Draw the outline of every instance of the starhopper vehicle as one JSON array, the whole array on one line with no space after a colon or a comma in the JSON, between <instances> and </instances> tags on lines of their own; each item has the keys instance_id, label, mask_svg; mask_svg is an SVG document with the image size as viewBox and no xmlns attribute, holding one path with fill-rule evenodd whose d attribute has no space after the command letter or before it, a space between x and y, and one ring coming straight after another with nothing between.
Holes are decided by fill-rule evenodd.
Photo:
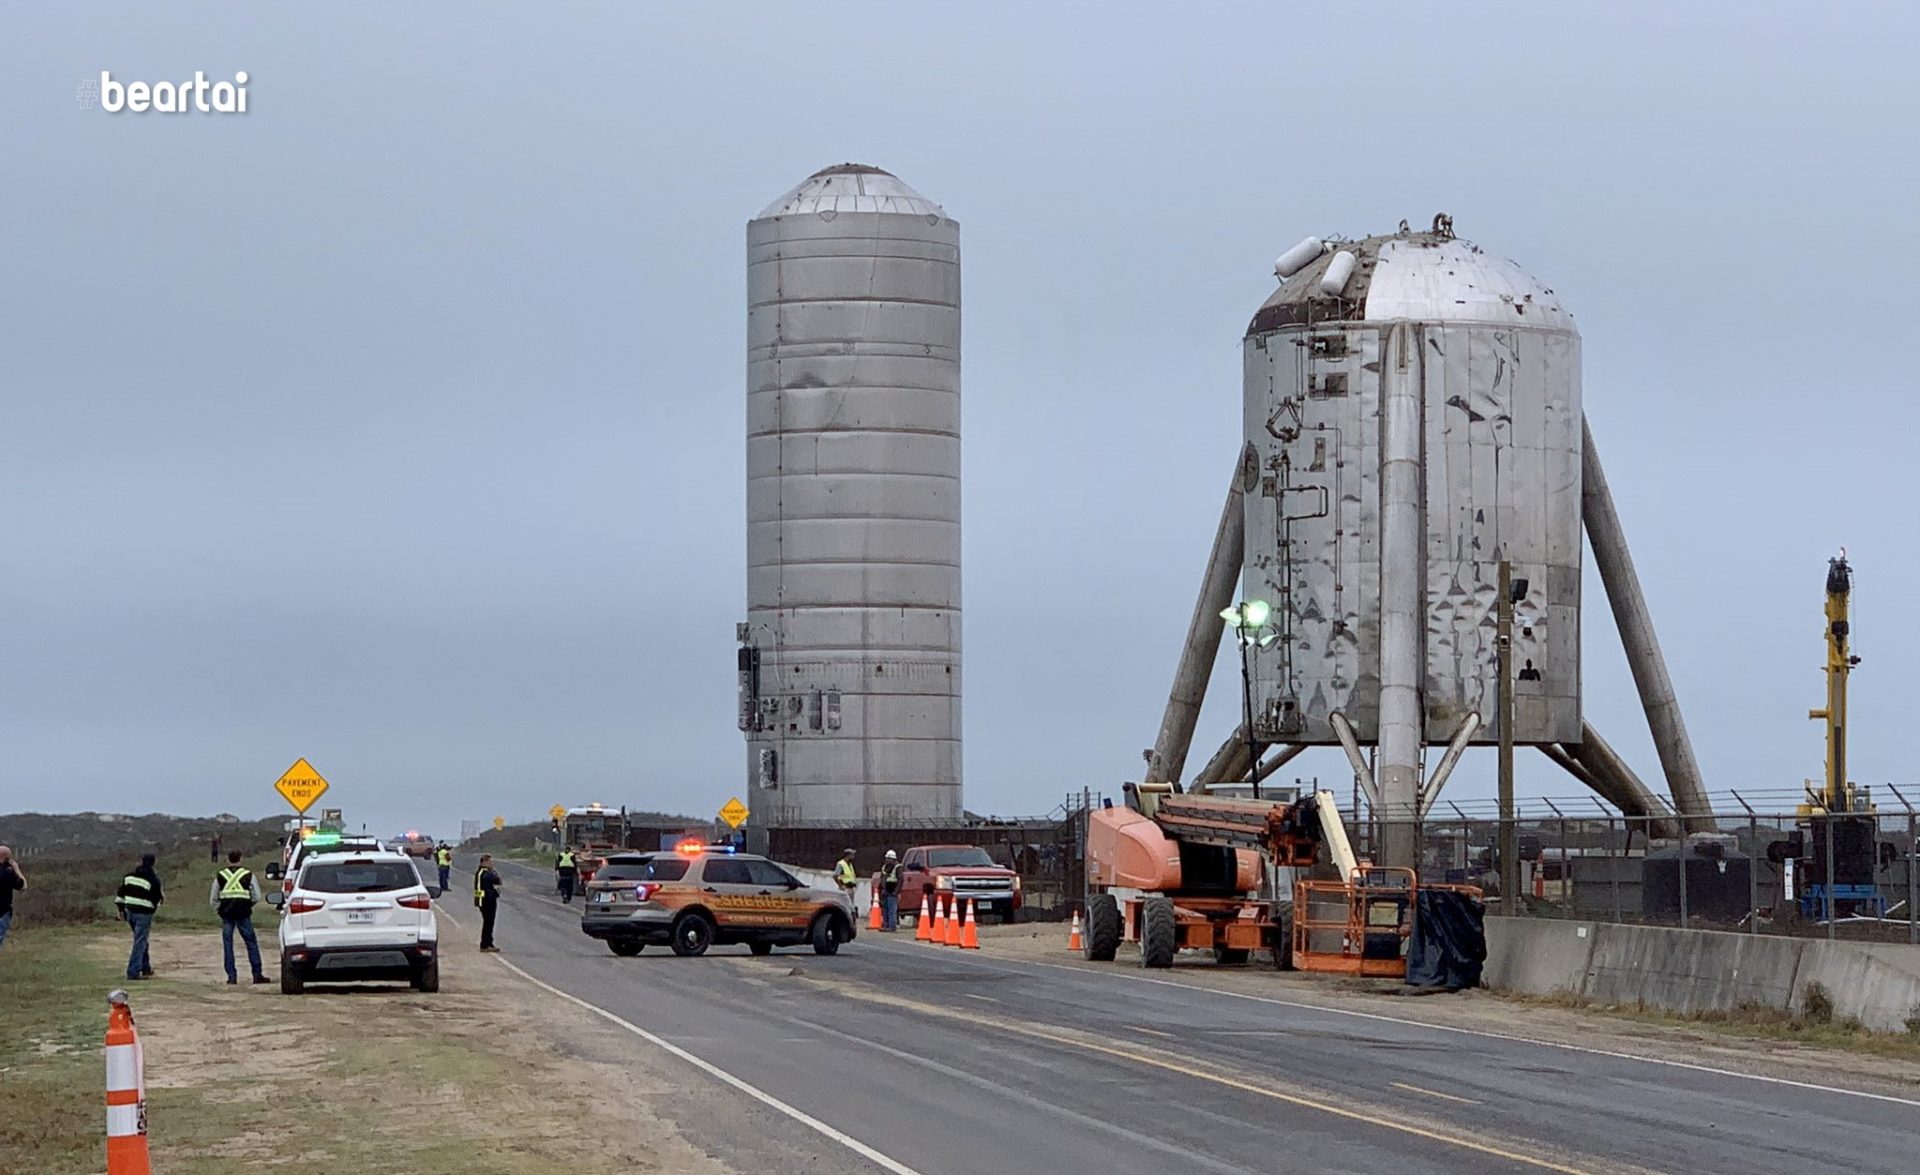
<instances>
[{"instance_id":1,"label":"starhopper vehicle","mask_svg":"<svg viewBox=\"0 0 1920 1175\"><path fill-rule=\"evenodd\" d=\"M585 888L581 927L586 935L606 942L615 955L636 956L648 945L669 945L676 956L699 956L715 945L745 944L754 955L768 955L775 947L811 945L816 954L831 955L857 934L849 899L836 889L815 889L767 858L685 841L672 852L614 854Z\"/></svg>"}]
</instances>

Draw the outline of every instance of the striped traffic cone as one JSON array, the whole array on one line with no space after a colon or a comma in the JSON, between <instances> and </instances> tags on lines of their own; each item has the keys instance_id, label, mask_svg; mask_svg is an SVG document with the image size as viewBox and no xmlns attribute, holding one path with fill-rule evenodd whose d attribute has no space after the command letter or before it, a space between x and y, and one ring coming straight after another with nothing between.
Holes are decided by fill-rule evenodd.
<instances>
[{"instance_id":1,"label":"striped traffic cone","mask_svg":"<svg viewBox=\"0 0 1920 1175\"><path fill-rule=\"evenodd\" d=\"M964 915L957 896L950 899L949 913L944 944L951 947L959 947L961 938L961 922Z\"/></svg>"},{"instance_id":2,"label":"striped traffic cone","mask_svg":"<svg viewBox=\"0 0 1920 1175\"><path fill-rule=\"evenodd\" d=\"M975 899L968 899L965 922L963 928L961 940L959 944L963 949L979 949L979 945L976 918L976 903Z\"/></svg>"},{"instance_id":3,"label":"striped traffic cone","mask_svg":"<svg viewBox=\"0 0 1920 1175\"><path fill-rule=\"evenodd\" d=\"M881 905L877 891L870 896L870 914L867 928L871 931L878 931L882 929L883 925Z\"/></svg>"},{"instance_id":4,"label":"striped traffic cone","mask_svg":"<svg viewBox=\"0 0 1920 1175\"><path fill-rule=\"evenodd\" d=\"M105 1035L107 1130L107 1175L151 1175L144 1096L143 1056L125 992L117 989L109 994L109 1024Z\"/></svg>"},{"instance_id":5,"label":"striped traffic cone","mask_svg":"<svg viewBox=\"0 0 1920 1175\"><path fill-rule=\"evenodd\" d=\"M1083 950L1082 927L1081 915L1077 909L1074 913L1070 931L1069 947L1071 951L1079 952Z\"/></svg>"},{"instance_id":6,"label":"striped traffic cone","mask_svg":"<svg viewBox=\"0 0 1920 1175\"><path fill-rule=\"evenodd\" d=\"M919 913L916 920L915 941L927 942L932 940L932 919L929 906L929 899L924 893Z\"/></svg>"},{"instance_id":7,"label":"striped traffic cone","mask_svg":"<svg viewBox=\"0 0 1920 1175\"><path fill-rule=\"evenodd\" d=\"M944 896L936 895L934 902L934 916L931 940L934 945L944 945L946 934L946 905Z\"/></svg>"}]
</instances>

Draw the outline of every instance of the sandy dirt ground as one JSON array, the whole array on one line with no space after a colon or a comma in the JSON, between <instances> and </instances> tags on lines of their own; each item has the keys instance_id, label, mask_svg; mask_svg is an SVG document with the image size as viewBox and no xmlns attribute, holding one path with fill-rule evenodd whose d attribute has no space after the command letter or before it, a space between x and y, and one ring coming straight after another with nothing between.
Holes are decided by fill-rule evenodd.
<instances>
[{"instance_id":1,"label":"sandy dirt ground","mask_svg":"<svg viewBox=\"0 0 1920 1175\"><path fill-rule=\"evenodd\" d=\"M1183 951L1170 971L1140 970L1125 943L1114 963L1089 963L1067 948L1069 930L1064 924L1044 923L980 927L982 954L1076 968L1116 968L1135 976L1309 1006L1366 1013L1439 1026L1488 1032L1563 1045L1602 1050L1822 1084L1841 1084L1911 1097L1920 1086L1920 1062L1854 1050L1810 1046L1792 1041L1745 1037L1684 1022L1654 1023L1476 990L1453 993L1415 994L1400 984L1279 973L1264 961L1243 967L1217 967L1209 957Z\"/></svg>"},{"instance_id":2,"label":"sandy dirt ground","mask_svg":"<svg viewBox=\"0 0 1920 1175\"><path fill-rule=\"evenodd\" d=\"M442 989L427 996L403 987L310 987L301 997L282 996L277 985L247 986L225 987L217 935L156 936L153 949L158 981L132 986L134 1005L146 1053L152 1149L156 1168L175 1173L273 1169L379 1156L366 1167L433 1173L621 1170L722 1175L731 1170L680 1136L675 1119L712 1109L694 1106L677 1066L633 1065L634 1040L617 1028L488 965L464 934L442 939ZM265 919L263 948L271 941L271 919Z\"/></svg>"}]
</instances>

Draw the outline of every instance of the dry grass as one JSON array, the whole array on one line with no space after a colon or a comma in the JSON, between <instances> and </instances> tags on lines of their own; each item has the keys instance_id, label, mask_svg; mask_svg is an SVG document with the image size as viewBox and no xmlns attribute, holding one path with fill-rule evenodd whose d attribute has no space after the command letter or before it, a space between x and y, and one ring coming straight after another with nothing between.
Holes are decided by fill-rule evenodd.
<instances>
[{"instance_id":1,"label":"dry grass","mask_svg":"<svg viewBox=\"0 0 1920 1175\"><path fill-rule=\"evenodd\" d=\"M441 993L426 996L402 987L318 987L295 999L270 986L224 986L217 935L160 928L152 946L159 979L128 986L146 1055L151 1150L155 1169L178 1175L337 1165L432 1175L610 1170L724 1175L726 1169L680 1138L671 1118L688 1110L683 1089L643 1067L637 1072L601 1059L630 1052L631 1041L593 1017L554 1006L534 989L505 976L462 941L444 944ZM0 1175L98 1172L103 1162L102 1065L106 991L121 984L126 931L104 926L30 930L7 941L0 961ZM591 1101L576 1095L589 1084L600 1091ZM585 1059L569 1050L573 1045L599 1054Z\"/></svg>"},{"instance_id":2,"label":"dry grass","mask_svg":"<svg viewBox=\"0 0 1920 1175\"><path fill-rule=\"evenodd\" d=\"M1680 1013L1640 1004L1626 1005L1608 1004L1570 993L1541 996L1500 995L1501 1000L1517 1003L1568 1008L1651 1024L1696 1026L1730 1036L1759 1040L1790 1042L1811 1047L1856 1051L1907 1061L1920 1061L1920 1008L1909 1022L1908 1033L1873 1032L1853 1018L1835 1018L1831 997L1815 983L1802 993L1802 1008L1793 1011L1754 1002L1743 1002L1728 1010L1708 1010Z\"/></svg>"}]
</instances>

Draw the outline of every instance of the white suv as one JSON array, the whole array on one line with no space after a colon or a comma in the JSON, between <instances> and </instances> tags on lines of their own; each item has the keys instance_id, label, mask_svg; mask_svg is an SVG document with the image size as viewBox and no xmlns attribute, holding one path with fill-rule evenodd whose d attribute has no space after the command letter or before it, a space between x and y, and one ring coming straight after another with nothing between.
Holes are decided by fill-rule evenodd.
<instances>
[{"instance_id":1,"label":"white suv","mask_svg":"<svg viewBox=\"0 0 1920 1175\"><path fill-rule=\"evenodd\" d=\"M299 841L287 852L288 860L283 868L270 862L266 871L268 879L281 881L281 892L288 895L292 892L294 879L307 861L318 854L386 852L390 847L373 838L326 833L318 833L310 837Z\"/></svg>"},{"instance_id":2,"label":"white suv","mask_svg":"<svg viewBox=\"0 0 1920 1175\"><path fill-rule=\"evenodd\" d=\"M281 989L287 994L300 994L306 982L341 982L403 978L423 993L438 991L437 923L431 902L440 890L423 884L411 858L387 849L361 853L312 855L301 867L288 894L269 894L269 902L280 906Z\"/></svg>"}]
</instances>

